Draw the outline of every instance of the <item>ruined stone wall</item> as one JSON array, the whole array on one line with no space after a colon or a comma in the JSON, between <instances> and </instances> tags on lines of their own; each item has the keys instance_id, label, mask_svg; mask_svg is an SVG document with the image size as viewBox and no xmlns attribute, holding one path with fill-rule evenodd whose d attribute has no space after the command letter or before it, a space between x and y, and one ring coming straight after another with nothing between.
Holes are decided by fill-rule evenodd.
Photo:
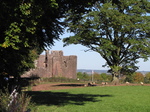
<instances>
[{"instance_id":1,"label":"ruined stone wall","mask_svg":"<svg viewBox=\"0 0 150 112\"><path fill-rule=\"evenodd\" d=\"M61 51L53 51L51 52L51 56L50 60L52 60L52 76L55 77L62 77L63 73L63 62L62 64L63 56L63 52Z\"/></svg>"},{"instance_id":2,"label":"ruined stone wall","mask_svg":"<svg viewBox=\"0 0 150 112\"><path fill-rule=\"evenodd\" d=\"M45 66L45 55L40 55L37 61L37 66L36 67L44 68Z\"/></svg>"},{"instance_id":3,"label":"ruined stone wall","mask_svg":"<svg viewBox=\"0 0 150 112\"><path fill-rule=\"evenodd\" d=\"M32 72L30 74L38 75L40 77L63 77L76 79L77 62L77 56L73 55L69 56L63 56L63 51L51 51L50 55L49 52L50 51L46 51L45 55L40 55L38 60L37 61L37 65L36 69L32 70Z\"/></svg>"},{"instance_id":4,"label":"ruined stone wall","mask_svg":"<svg viewBox=\"0 0 150 112\"><path fill-rule=\"evenodd\" d=\"M65 77L65 76L69 78L76 78L77 62L77 57L75 56L64 56L63 59L62 63L63 67L63 77Z\"/></svg>"}]
</instances>

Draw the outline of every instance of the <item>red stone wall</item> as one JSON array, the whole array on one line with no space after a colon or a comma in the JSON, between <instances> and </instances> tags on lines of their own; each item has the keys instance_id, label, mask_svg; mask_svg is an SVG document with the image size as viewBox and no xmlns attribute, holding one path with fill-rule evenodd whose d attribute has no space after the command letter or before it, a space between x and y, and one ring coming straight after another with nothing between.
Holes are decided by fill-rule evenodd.
<instances>
[{"instance_id":1,"label":"red stone wall","mask_svg":"<svg viewBox=\"0 0 150 112\"><path fill-rule=\"evenodd\" d=\"M63 56L63 51L51 51L50 55L48 50L47 52L46 50L46 54L44 55L40 55L38 60L37 61L37 67L36 69L31 71L30 74L35 74L39 76L40 77L63 77L76 79L77 62L77 56L72 55L70 56Z\"/></svg>"}]
</instances>

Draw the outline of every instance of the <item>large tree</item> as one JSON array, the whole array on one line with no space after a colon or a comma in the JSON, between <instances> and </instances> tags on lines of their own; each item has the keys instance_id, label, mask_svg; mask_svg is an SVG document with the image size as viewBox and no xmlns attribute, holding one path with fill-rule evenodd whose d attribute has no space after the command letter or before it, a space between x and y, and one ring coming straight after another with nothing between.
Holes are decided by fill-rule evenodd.
<instances>
[{"instance_id":1,"label":"large tree","mask_svg":"<svg viewBox=\"0 0 150 112\"><path fill-rule=\"evenodd\" d=\"M0 0L1 4L0 5L0 38L1 36L0 43L0 64L1 62L0 71L0 75L3 74L8 74L14 76L18 76L30 68L33 67L33 63L36 57L38 57L34 55L39 55L42 51L44 49L53 45L55 39L59 41L59 35L62 34L65 27L65 23L61 19L65 17L67 11L71 9L73 13L84 13L87 9L84 7L89 6L96 0L87 0L83 2L78 0L75 1L65 0L19 0L21 1L15 0L4 0L6 1Z\"/></svg>"},{"instance_id":2,"label":"large tree","mask_svg":"<svg viewBox=\"0 0 150 112\"><path fill-rule=\"evenodd\" d=\"M150 11L150 2L147 0L118 0L114 3L113 0L106 0L103 2L99 1L95 3L92 7L88 7L91 11L87 13L82 15L80 19L76 23L72 22L72 17L70 16L65 20L68 22L68 29L69 31L74 33L74 35L69 37L64 38L65 45L64 43L65 46L71 44L80 44L87 47L89 49L99 53L106 61L106 66L108 65L109 66L113 76L113 80L116 84L118 82L118 78L120 73L125 74L126 72L126 76L130 71L130 73L135 71L139 68L135 65L138 63L138 59L142 58L146 61L150 55L150 35L149 37L150 29L150 18L148 14Z\"/></svg>"},{"instance_id":3,"label":"large tree","mask_svg":"<svg viewBox=\"0 0 150 112\"><path fill-rule=\"evenodd\" d=\"M66 28L65 23L63 20L65 17L69 9L72 13L72 14L76 15L76 19L74 16L74 22L78 20L80 15L88 11L87 7L91 6L91 4L98 0L89 0L83 1L77 0L71 1L73 0L19 0L21 1L15 0L0 0L0 39L0 74L0 89L8 82L4 80L4 77L8 76L12 76L16 77L13 79L18 79L23 72L29 70L29 69L34 67L34 61L38 56L45 48L49 48L54 44L54 40L59 40L59 35L63 33L65 26Z\"/></svg>"}]
</instances>

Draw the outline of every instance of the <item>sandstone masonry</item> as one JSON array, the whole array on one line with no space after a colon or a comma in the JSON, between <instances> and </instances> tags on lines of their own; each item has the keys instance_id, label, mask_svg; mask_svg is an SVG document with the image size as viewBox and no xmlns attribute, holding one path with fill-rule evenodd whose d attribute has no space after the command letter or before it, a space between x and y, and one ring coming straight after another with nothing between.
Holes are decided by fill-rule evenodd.
<instances>
[{"instance_id":1,"label":"sandstone masonry","mask_svg":"<svg viewBox=\"0 0 150 112\"><path fill-rule=\"evenodd\" d=\"M45 55L40 55L38 59L35 63L36 63L36 68L26 73L26 75L36 75L40 77L64 77L69 78L76 79L77 62L77 56L73 55L67 56L63 56L63 51L51 51L51 53L48 52L50 51L46 51Z\"/></svg>"}]
</instances>

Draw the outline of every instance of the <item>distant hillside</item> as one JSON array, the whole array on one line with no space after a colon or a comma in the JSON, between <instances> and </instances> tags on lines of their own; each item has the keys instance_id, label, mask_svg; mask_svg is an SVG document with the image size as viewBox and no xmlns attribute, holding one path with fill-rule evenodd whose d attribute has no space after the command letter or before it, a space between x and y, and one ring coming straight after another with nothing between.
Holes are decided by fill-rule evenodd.
<instances>
[{"instance_id":1,"label":"distant hillside","mask_svg":"<svg viewBox=\"0 0 150 112\"><path fill-rule=\"evenodd\" d=\"M84 72L88 74L92 74L92 71L100 74L103 73L107 73L107 70L98 70L86 69L77 69L77 72L82 72L83 73ZM136 71L142 73L143 75L149 72L150 72L150 71ZM109 73L108 72L108 74L109 74Z\"/></svg>"},{"instance_id":2,"label":"distant hillside","mask_svg":"<svg viewBox=\"0 0 150 112\"><path fill-rule=\"evenodd\" d=\"M107 70L97 70L85 69L77 69L77 72L84 72L88 74L92 74L92 71L98 73L107 73Z\"/></svg>"},{"instance_id":3,"label":"distant hillside","mask_svg":"<svg viewBox=\"0 0 150 112\"><path fill-rule=\"evenodd\" d=\"M150 72L150 71L136 71L142 73L142 74L146 74L146 73Z\"/></svg>"}]
</instances>

